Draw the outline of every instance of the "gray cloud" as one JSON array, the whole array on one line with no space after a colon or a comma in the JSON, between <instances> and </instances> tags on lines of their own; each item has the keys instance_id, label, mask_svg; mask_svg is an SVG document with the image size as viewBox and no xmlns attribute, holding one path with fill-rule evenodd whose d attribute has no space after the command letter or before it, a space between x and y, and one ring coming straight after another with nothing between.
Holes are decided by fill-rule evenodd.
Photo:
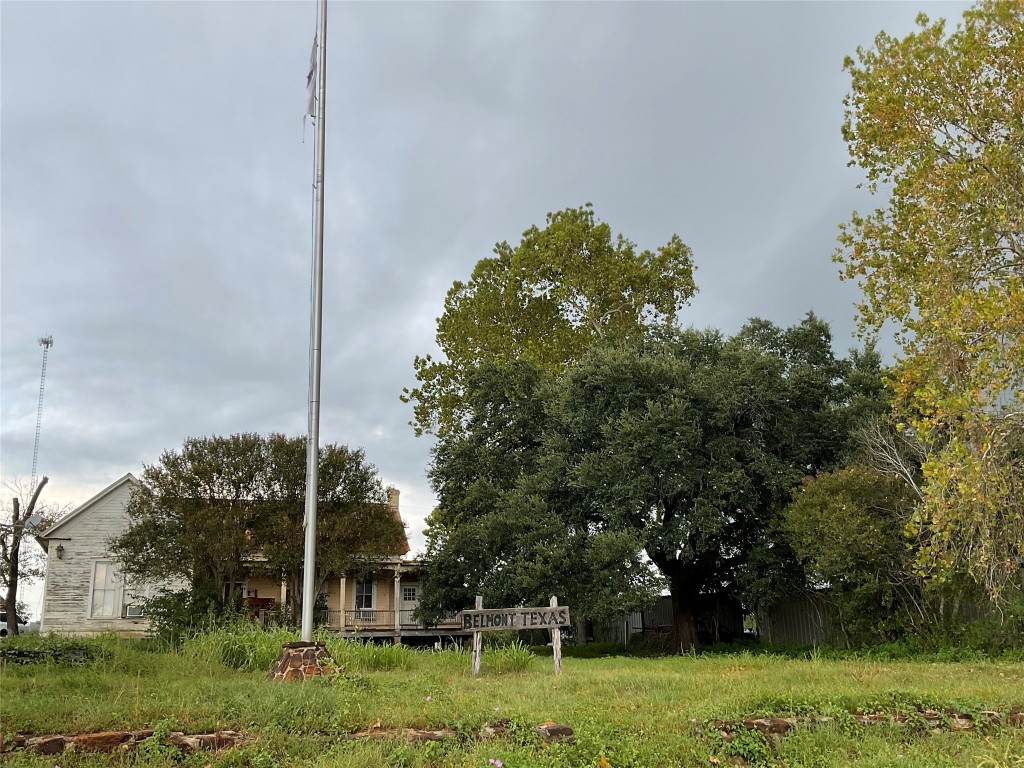
<instances>
[{"instance_id":1,"label":"gray cloud","mask_svg":"<svg viewBox=\"0 0 1024 768\"><path fill-rule=\"evenodd\" d=\"M452 280L464 279L497 240L514 240L548 211L592 201L601 217L643 247L656 247L676 232L694 248L701 291L683 321L733 332L753 314L790 324L812 309L833 323L839 349L850 346L856 287L840 283L831 260L837 224L863 205L839 132L847 79L841 59L882 29L904 35L920 7L906 3L330 4L323 438L363 446L388 481L399 485L414 547L433 501L424 476L431 443L413 437L399 392L413 382L412 357L433 350L433 325ZM53 332L40 458L53 499L80 501L190 436L246 430L302 433L306 415L312 131L300 122L314 11L312 2L264 3L2 3L2 359L2 473L29 474L40 359L35 337ZM928 5L933 16L959 17L963 4Z\"/></svg>"}]
</instances>

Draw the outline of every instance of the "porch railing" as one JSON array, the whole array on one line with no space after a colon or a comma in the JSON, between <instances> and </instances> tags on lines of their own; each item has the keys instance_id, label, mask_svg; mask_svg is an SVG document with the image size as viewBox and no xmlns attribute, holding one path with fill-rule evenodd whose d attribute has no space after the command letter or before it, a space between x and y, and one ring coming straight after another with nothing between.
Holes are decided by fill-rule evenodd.
<instances>
[{"instance_id":1,"label":"porch railing","mask_svg":"<svg viewBox=\"0 0 1024 768\"><path fill-rule=\"evenodd\" d=\"M400 611L375 609L356 609L354 610L328 610L327 615L327 625L329 629L360 630L369 630L413 629L424 627L423 623L414 616L414 609L404 609ZM443 617L435 626L440 628L457 626L454 614ZM399 624L395 624L396 614Z\"/></svg>"},{"instance_id":2,"label":"porch railing","mask_svg":"<svg viewBox=\"0 0 1024 768\"><path fill-rule=\"evenodd\" d=\"M344 610L333 610L328 612L328 626L333 629L343 628L347 629L390 629L395 627L395 612L391 610L370 609Z\"/></svg>"}]
</instances>

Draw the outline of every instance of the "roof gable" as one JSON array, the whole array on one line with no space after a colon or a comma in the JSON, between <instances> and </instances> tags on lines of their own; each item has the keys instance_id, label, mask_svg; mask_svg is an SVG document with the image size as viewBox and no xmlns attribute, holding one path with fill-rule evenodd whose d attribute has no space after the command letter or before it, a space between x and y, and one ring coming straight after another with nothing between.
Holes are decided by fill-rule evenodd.
<instances>
[{"instance_id":1,"label":"roof gable","mask_svg":"<svg viewBox=\"0 0 1024 768\"><path fill-rule=\"evenodd\" d=\"M64 517L38 536L43 541L54 536L56 532L68 523L87 513L109 495L119 489L127 483L136 484L140 482L129 472L108 486ZM402 532L396 543L396 549L394 554L400 557L409 553L410 547L404 529L404 522L399 511L398 494L397 489L389 489L389 496L387 504L395 520L402 525Z\"/></svg>"},{"instance_id":2,"label":"roof gable","mask_svg":"<svg viewBox=\"0 0 1024 768\"><path fill-rule=\"evenodd\" d=\"M109 495L127 483L135 484L139 482L131 473L127 473L61 519L40 535L40 538L45 539L52 537L58 530L71 521L86 513Z\"/></svg>"}]
</instances>

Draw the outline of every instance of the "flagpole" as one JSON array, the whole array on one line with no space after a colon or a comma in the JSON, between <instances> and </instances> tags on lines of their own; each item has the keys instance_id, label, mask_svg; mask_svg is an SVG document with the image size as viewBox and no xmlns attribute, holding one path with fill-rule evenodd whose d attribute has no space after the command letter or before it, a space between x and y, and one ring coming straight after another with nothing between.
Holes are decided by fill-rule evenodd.
<instances>
[{"instance_id":1,"label":"flagpole","mask_svg":"<svg viewBox=\"0 0 1024 768\"><path fill-rule=\"evenodd\" d=\"M315 601L315 568L318 479L322 319L323 269L325 122L327 13L327 0L320 0L317 67L317 95L315 155L315 198L310 360L309 399L306 477L305 520L301 637L303 642L311 642L313 637L313 616Z\"/></svg>"}]
</instances>

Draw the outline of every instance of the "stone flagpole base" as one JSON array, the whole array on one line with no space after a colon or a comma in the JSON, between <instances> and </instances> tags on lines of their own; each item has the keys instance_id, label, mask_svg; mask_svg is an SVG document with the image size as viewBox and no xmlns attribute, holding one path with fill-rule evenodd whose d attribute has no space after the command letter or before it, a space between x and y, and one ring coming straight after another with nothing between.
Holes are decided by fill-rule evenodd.
<instances>
[{"instance_id":1,"label":"stone flagpole base","mask_svg":"<svg viewBox=\"0 0 1024 768\"><path fill-rule=\"evenodd\" d=\"M285 643L279 655L267 675L267 680L281 682L303 681L314 677L332 675L338 673L338 665L327 650L324 642L300 642Z\"/></svg>"}]
</instances>

